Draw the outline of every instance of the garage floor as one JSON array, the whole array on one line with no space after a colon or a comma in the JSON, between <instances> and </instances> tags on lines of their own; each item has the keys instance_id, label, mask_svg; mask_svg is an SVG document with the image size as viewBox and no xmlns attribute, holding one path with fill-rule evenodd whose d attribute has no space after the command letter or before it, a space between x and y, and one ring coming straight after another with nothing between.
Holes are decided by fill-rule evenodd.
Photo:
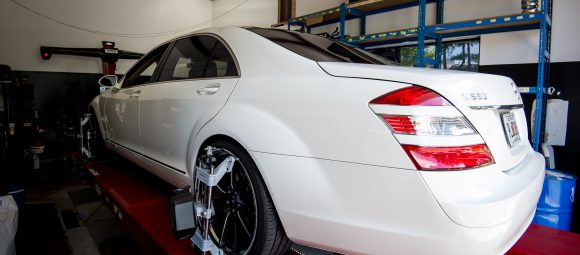
<instances>
[{"instance_id":1,"label":"garage floor","mask_svg":"<svg viewBox=\"0 0 580 255\"><path fill-rule=\"evenodd\" d=\"M84 171L79 171L79 165L72 157L42 161L40 170L24 170L24 186L27 187L26 204L20 209L19 228L16 239L16 248L18 254L96 255L100 254L127 255L151 253L142 251L138 244L119 223L117 218L94 191L88 181L91 177ZM532 225L529 230L508 254L553 254L552 251L558 251L557 254L580 254L577 245L580 239L580 235L568 232ZM333 255L331 253L301 246L295 245L289 255L303 254L308 255ZM127 189L132 190L132 186L120 177L119 169L112 168L107 171L114 171L116 177ZM132 178L146 178L147 172L138 171ZM120 161L115 163L126 169L135 168ZM104 168L100 170L103 177L108 175Z\"/></svg>"},{"instance_id":2,"label":"garage floor","mask_svg":"<svg viewBox=\"0 0 580 255\"><path fill-rule=\"evenodd\" d=\"M109 255L131 255L144 254L136 242L120 225L116 217L90 186L82 172L78 171L77 164L72 157L53 160L46 160L41 162L41 169L35 171L29 170L25 173L27 182L26 205L20 209L19 228L16 239L17 254L94 255L104 254ZM332 253L295 245L289 254L328 255Z\"/></svg>"},{"instance_id":3,"label":"garage floor","mask_svg":"<svg viewBox=\"0 0 580 255\"><path fill-rule=\"evenodd\" d=\"M78 172L75 162L70 157L56 160L42 161L40 170L27 172L27 184L26 205L20 209L19 228L16 239L17 254L81 254L85 255L112 254L142 254L135 242L117 223L113 215Z\"/></svg>"}]
</instances>

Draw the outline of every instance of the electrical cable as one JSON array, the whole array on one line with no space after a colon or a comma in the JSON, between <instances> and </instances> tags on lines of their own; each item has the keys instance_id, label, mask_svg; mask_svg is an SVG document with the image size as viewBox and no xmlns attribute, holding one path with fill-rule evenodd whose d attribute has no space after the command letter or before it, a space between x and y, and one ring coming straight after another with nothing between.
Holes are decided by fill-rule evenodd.
<instances>
[{"instance_id":1,"label":"electrical cable","mask_svg":"<svg viewBox=\"0 0 580 255\"><path fill-rule=\"evenodd\" d=\"M101 209L104 204L104 202L101 202L97 208L93 210L91 214L84 220L85 223L89 222L92 217Z\"/></svg>"},{"instance_id":2,"label":"electrical cable","mask_svg":"<svg viewBox=\"0 0 580 255\"><path fill-rule=\"evenodd\" d=\"M200 26L204 24L212 22L236 10L244 4L250 0L244 0L240 2L232 8L222 13L211 19L189 26L172 30L162 32L150 33L136 33L132 34L120 33L115 33L96 30L69 24L55 18L50 17L15 0L9 0L17 5L34 14L62 25L75 29L95 34L119 37L133 37L137 38L150 37L157 37L164 36L187 31Z\"/></svg>"}]
</instances>

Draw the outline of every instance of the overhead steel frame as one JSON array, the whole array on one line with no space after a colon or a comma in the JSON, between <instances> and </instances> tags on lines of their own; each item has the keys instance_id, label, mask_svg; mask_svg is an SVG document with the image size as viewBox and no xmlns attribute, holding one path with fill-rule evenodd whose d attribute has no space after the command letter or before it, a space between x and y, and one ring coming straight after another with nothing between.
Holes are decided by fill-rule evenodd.
<instances>
[{"instance_id":1,"label":"overhead steel frame","mask_svg":"<svg viewBox=\"0 0 580 255\"><path fill-rule=\"evenodd\" d=\"M288 23L288 30L294 25L301 26L302 30L309 32L311 28L339 22L340 41L345 43L364 48L380 46L412 41L417 41L417 67L424 67L428 65L440 68L444 51L443 39L446 38L504 32L538 29L540 34L539 43L537 84L530 89L529 93L535 93L536 99L534 125L532 142L534 150L538 151L541 147L543 140L545 124L545 115L546 101L545 90L549 85L551 41L552 12L553 0L541 0L541 8L539 12L510 15L449 23L444 23L444 0L419 0L415 1L404 1L400 4L366 11L359 11L361 4L349 5L343 3L338 7L329 9L290 19ZM407 8L418 5L418 26L414 28L371 34L366 34L366 16ZM345 35L345 22L352 19L360 19L360 36L349 37ZM433 2L437 4L436 13L436 25L426 25L426 5ZM425 57L426 40L434 40L436 45L435 59ZM323 16L323 21L309 26L306 22L309 18ZM369 6L382 2L387 2L391 0L377 1L366 1Z\"/></svg>"}]
</instances>

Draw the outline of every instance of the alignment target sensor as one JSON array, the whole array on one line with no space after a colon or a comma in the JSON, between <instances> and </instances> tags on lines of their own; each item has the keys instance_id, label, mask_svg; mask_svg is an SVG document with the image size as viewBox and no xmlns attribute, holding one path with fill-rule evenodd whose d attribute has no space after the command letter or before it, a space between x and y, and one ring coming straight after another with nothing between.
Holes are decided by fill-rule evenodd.
<instances>
[{"instance_id":1,"label":"alignment target sensor","mask_svg":"<svg viewBox=\"0 0 580 255\"><path fill-rule=\"evenodd\" d=\"M172 230L175 238L179 239L183 239L191 237L195 231L195 226L194 203L193 198L191 194L188 189L181 189L174 191L175 195L172 196L170 200L171 206Z\"/></svg>"}]
</instances>

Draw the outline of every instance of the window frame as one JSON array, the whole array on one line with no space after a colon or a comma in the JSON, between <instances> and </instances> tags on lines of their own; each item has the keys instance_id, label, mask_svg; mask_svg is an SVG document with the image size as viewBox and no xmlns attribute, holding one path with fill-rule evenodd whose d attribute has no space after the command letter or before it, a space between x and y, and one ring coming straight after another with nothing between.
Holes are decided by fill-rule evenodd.
<instances>
[{"instance_id":1,"label":"window frame","mask_svg":"<svg viewBox=\"0 0 580 255\"><path fill-rule=\"evenodd\" d=\"M196 34L192 34L179 37L172 40L171 43L165 53L161 63L161 68L159 69L155 78L156 82L154 83L166 83L188 81L200 80L217 79L224 79L241 78L241 72L239 63L233 51L227 43L219 36L215 34L211 33L198 33ZM161 72L165 67L168 57L176 42L182 39L190 38L196 36L210 36L216 39L216 40L224 45L230 55L231 55L236 67L237 75L222 76L216 77L212 77L190 78L185 79L171 80L159 81L160 76ZM213 50L212 48L212 55L215 48L215 45Z\"/></svg>"},{"instance_id":2,"label":"window frame","mask_svg":"<svg viewBox=\"0 0 580 255\"><path fill-rule=\"evenodd\" d=\"M177 79L160 81L161 75L162 72L166 65L171 53L175 47L176 43L181 40L190 38L198 36L203 36L206 34L197 34L193 35L190 35L177 38L173 39L171 43L171 44L167 50L166 54L163 59L162 65L157 78L157 82L162 83L162 82L181 81L193 80L202 79L206 77L193 78L189 78ZM211 54L213 54L213 48L210 53ZM215 49L215 45L214 43L214 47ZM211 55L208 58L209 61L209 58ZM207 66L207 61L206 64Z\"/></svg>"},{"instance_id":3,"label":"window frame","mask_svg":"<svg viewBox=\"0 0 580 255\"><path fill-rule=\"evenodd\" d=\"M158 82L158 75L165 60L166 56L168 53L168 49L173 45L173 41L169 41L157 46L151 50L140 59L134 64L129 69L123 76L122 80L118 82L121 84L120 89L125 89L134 87L138 87L151 84ZM166 46L166 48L159 59L159 61L151 77L151 82L141 84L126 86L126 80L129 75L140 67L144 60L146 58L150 56L150 54L164 46Z\"/></svg>"},{"instance_id":4,"label":"window frame","mask_svg":"<svg viewBox=\"0 0 580 255\"><path fill-rule=\"evenodd\" d=\"M150 51L142 58L135 63L125 74L119 82L121 85L120 90L128 88L153 85L157 84L177 82L186 81L198 80L219 79L226 79L241 78L241 71L239 63L233 51L227 42L222 38L218 35L211 33L198 33L194 34L191 34L178 37L165 42L159 45ZM200 36L205 35L211 36L215 38L225 46L232 58L236 66L237 74L236 76L207 77L199 78L183 79L175 80L159 81L161 71L164 67L167 59L171 50L176 42L176 41L190 37L196 36ZM152 76L152 82L126 87L125 84L125 79L129 73L133 71L137 67L141 61L143 59L151 53L164 45L168 45L163 54L161 58L157 68Z\"/></svg>"}]
</instances>

